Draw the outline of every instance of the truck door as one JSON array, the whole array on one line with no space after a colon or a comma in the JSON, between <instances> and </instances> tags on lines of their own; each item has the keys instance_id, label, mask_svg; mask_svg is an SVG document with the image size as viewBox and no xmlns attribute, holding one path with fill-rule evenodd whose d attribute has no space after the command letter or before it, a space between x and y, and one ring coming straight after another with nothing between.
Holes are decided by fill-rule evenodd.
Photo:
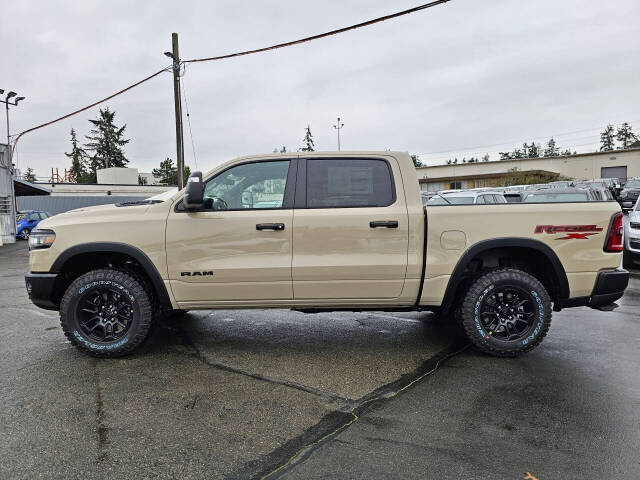
<instances>
[{"instance_id":1,"label":"truck door","mask_svg":"<svg viewBox=\"0 0 640 480\"><path fill-rule=\"evenodd\" d=\"M186 212L180 200L168 215L166 235L166 246L169 281L176 300L184 305L231 304L236 301L248 306L251 301L289 301L293 297L291 276L293 197L295 178L295 160L266 160L236 164L206 181L204 208L197 212Z\"/></svg>"},{"instance_id":2,"label":"truck door","mask_svg":"<svg viewBox=\"0 0 640 480\"><path fill-rule=\"evenodd\" d=\"M395 160L354 158L313 158L299 159L294 216L292 273L295 299L391 299L401 296L406 274L408 243L408 215L399 168Z\"/></svg>"}]
</instances>

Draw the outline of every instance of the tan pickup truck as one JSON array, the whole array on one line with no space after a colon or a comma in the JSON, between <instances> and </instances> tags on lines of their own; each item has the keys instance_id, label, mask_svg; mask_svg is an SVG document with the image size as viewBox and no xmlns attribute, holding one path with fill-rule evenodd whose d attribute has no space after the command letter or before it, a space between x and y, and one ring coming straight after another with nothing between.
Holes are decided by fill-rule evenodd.
<instances>
[{"instance_id":1,"label":"tan pickup truck","mask_svg":"<svg viewBox=\"0 0 640 480\"><path fill-rule=\"evenodd\" d=\"M72 343L90 354L108 358L130 353L147 338L152 322L160 315L194 309L287 308L312 312L322 310L430 310L456 320L471 342L482 351L499 356L514 356L538 345L549 329L552 310L578 306L608 309L625 292L629 273L619 268L623 246L623 227L619 204L614 201L580 203L423 206L413 164L408 154L393 152L304 152L288 154L252 156L235 159L204 175L196 171L185 188L169 198L79 209L42 221L30 236L30 270L25 279L31 300L42 308L59 310L64 332Z\"/></svg>"}]
</instances>

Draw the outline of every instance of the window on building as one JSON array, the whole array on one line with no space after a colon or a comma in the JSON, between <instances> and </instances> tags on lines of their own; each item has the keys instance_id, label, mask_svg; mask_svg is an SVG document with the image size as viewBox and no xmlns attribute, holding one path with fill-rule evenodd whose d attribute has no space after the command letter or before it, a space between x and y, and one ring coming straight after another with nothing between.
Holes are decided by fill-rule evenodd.
<instances>
[{"instance_id":1,"label":"window on building","mask_svg":"<svg viewBox=\"0 0 640 480\"><path fill-rule=\"evenodd\" d=\"M10 196L0 196L0 214L11 214L11 200Z\"/></svg>"},{"instance_id":2,"label":"window on building","mask_svg":"<svg viewBox=\"0 0 640 480\"><path fill-rule=\"evenodd\" d=\"M449 184L449 189L462 189L462 182L460 181L451 181Z\"/></svg>"}]
</instances>

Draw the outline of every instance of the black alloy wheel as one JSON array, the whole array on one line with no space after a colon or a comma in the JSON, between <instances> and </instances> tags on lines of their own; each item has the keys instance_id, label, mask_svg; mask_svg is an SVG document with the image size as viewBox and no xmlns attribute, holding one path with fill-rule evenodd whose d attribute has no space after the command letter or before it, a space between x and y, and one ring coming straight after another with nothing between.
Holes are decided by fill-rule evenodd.
<instances>
[{"instance_id":1,"label":"black alloy wheel","mask_svg":"<svg viewBox=\"0 0 640 480\"><path fill-rule=\"evenodd\" d=\"M78 302L76 309L76 314L78 318L78 328L86 337L96 342L111 342L121 340L131 328L134 312L134 306L132 300L115 287L111 286L98 286L84 292Z\"/></svg>"},{"instance_id":2,"label":"black alloy wheel","mask_svg":"<svg viewBox=\"0 0 640 480\"><path fill-rule=\"evenodd\" d=\"M507 341L516 341L527 337L534 325L534 298L520 287L506 284L494 289L492 293L482 300L479 312L483 326L488 334L497 339Z\"/></svg>"}]
</instances>

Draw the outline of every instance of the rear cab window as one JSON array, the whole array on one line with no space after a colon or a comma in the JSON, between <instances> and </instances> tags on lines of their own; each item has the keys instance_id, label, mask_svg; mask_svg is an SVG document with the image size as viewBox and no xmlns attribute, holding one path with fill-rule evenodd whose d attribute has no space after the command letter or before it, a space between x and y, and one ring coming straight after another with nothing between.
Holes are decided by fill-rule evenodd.
<instances>
[{"instance_id":1,"label":"rear cab window","mask_svg":"<svg viewBox=\"0 0 640 480\"><path fill-rule=\"evenodd\" d=\"M366 207L384 207L393 204L396 198L394 183L390 167L386 160L376 159L307 159L306 208L343 208Z\"/></svg>"}]
</instances>

